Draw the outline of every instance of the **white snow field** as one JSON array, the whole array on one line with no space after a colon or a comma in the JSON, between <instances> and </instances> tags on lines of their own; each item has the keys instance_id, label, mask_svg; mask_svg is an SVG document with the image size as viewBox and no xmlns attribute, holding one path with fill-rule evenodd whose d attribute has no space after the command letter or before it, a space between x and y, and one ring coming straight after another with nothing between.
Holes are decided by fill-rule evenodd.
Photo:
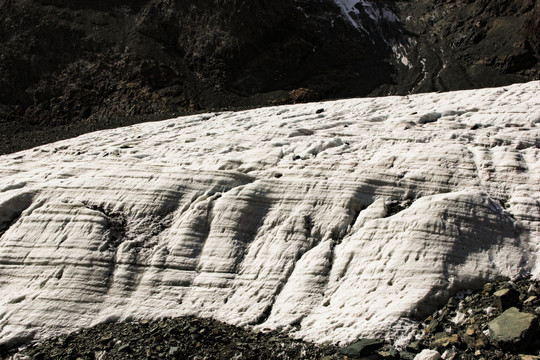
<instances>
[{"instance_id":1,"label":"white snow field","mask_svg":"<svg viewBox=\"0 0 540 360\"><path fill-rule=\"evenodd\" d=\"M410 334L416 318L426 314L460 290L477 287L493 278L528 273L539 277L540 213L540 81L499 88L397 97L354 99L190 116L94 133L0 157L0 343L11 345L71 331L105 321L162 317L193 314L260 329L289 328L294 336L312 341L346 343L363 336L399 339Z\"/></svg>"}]
</instances>

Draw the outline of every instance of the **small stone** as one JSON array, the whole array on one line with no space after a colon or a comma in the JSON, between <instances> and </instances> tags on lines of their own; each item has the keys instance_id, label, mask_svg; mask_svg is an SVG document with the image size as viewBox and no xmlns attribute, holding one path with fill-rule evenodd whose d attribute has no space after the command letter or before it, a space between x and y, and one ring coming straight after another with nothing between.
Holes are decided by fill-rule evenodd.
<instances>
[{"instance_id":1,"label":"small stone","mask_svg":"<svg viewBox=\"0 0 540 360\"><path fill-rule=\"evenodd\" d=\"M427 333L433 333L439 330L440 328L440 321L436 319L432 319L426 328L425 331Z\"/></svg>"},{"instance_id":2,"label":"small stone","mask_svg":"<svg viewBox=\"0 0 540 360\"><path fill-rule=\"evenodd\" d=\"M361 339L341 349L340 351L343 355L352 356L365 356L371 354L380 348L385 343L381 340L375 339Z\"/></svg>"},{"instance_id":3,"label":"small stone","mask_svg":"<svg viewBox=\"0 0 540 360\"><path fill-rule=\"evenodd\" d=\"M133 350L131 349L129 344L124 344L122 345L118 348L119 353L120 352L125 352L123 351L128 352Z\"/></svg>"},{"instance_id":4,"label":"small stone","mask_svg":"<svg viewBox=\"0 0 540 360\"><path fill-rule=\"evenodd\" d=\"M175 346L172 346L169 350L168 354L171 355L176 355L174 354L178 353L179 347Z\"/></svg>"},{"instance_id":5,"label":"small stone","mask_svg":"<svg viewBox=\"0 0 540 360\"><path fill-rule=\"evenodd\" d=\"M316 110L316 114L320 114L321 113L325 111L323 110L325 109L321 108Z\"/></svg>"},{"instance_id":6,"label":"small stone","mask_svg":"<svg viewBox=\"0 0 540 360\"><path fill-rule=\"evenodd\" d=\"M439 348L443 348L447 347L451 345L455 345L459 344L459 336L456 334L449 335L445 333L441 332L434 335L434 340L432 343L432 345Z\"/></svg>"},{"instance_id":7,"label":"small stone","mask_svg":"<svg viewBox=\"0 0 540 360\"><path fill-rule=\"evenodd\" d=\"M416 354L408 351L402 351L398 353L400 354L399 355L400 359L409 360L414 360Z\"/></svg>"},{"instance_id":8,"label":"small stone","mask_svg":"<svg viewBox=\"0 0 540 360\"><path fill-rule=\"evenodd\" d=\"M377 353L384 358L392 358L392 359L400 357L399 356L399 352L396 348L392 346L389 346L384 349L385 350L381 350Z\"/></svg>"},{"instance_id":9,"label":"small stone","mask_svg":"<svg viewBox=\"0 0 540 360\"><path fill-rule=\"evenodd\" d=\"M457 354L458 354L456 349L457 348L453 347L452 348L445 350L441 357L445 360L451 360L455 358L456 358Z\"/></svg>"},{"instance_id":10,"label":"small stone","mask_svg":"<svg viewBox=\"0 0 540 360\"><path fill-rule=\"evenodd\" d=\"M105 335L101 337L101 343L104 344L105 344L112 340L112 335Z\"/></svg>"},{"instance_id":11,"label":"small stone","mask_svg":"<svg viewBox=\"0 0 540 360\"><path fill-rule=\"evenodd\" d=\"M493 283L487 283L483 286L483 290L486 294L487 293L491 294L493 292L494 288L494 287Z\"/></svg>"},{"instance_id":12,"label":"small stone","mask_svg":"<svg viewBox=\"0 0 540 360\"><path fill-rule=\"evenodd\" d=\"M494 298L494 302L499 311L504 311L509 308L515 306L519 303L519 292L512 288L506 288L497 291L493 294Z\"/></svg>"},{"instance_id":13,"label":"small stone","mask_svg":"<svg viewBox=\"0 0 540 360\"><path fill-rule=\"evenodd\" d=\"M487 338L483 333L482 336L481 336L476 340L475 347L479 349L484 348L487 346L488 346L488 340Z\"/></svg>"},{"instance_id":14,"label":"small stone","mask_svg":"<svg viewBox=\"0 0 540 360\"><path fill-rule=\"evenodd\" d=\"M476 350L474 354L476 356L481 356L482 354L483 353L479 350Z\"/></svg>"},{"instance_id":15,"label":"small stone","mask_svg":"<svg viewBox=\"0 0 540 360\"><path fill-rule=\"evenodd\" d=\"M461 336L462 341L466 344L469 349L472 349L476 348L476 339L472 336L465 334Z\"/></svg>"},{"instance_id":16,"label":"small stone","mask_svg":"<svg viewBox=\"0 0 540 360\"><path fill-rule=\"evenodd\" d=\"M532 304L533 303L537 300L537 296L531 296L525 300L524 303L526 305Z\"/></svg>"},{"instance_id":17,"label":"small stone","mask_svg":"<svg viewBox=\"0 0 540 360\"><path fill-rule=\"evenodd\" d=\"M419 342L415 341L412 342L406 346L406 350L416 353L420 352L420 347Z\"/></svg>"},{"instance_id":18,"label":"small stone","mask_svg":"<svg viewBox=\"0 0 540 360\"><path fill-rule=\"evenodd\" d=\"M529 296L540 295L540 290L535 284L531 284L529 288L528 289L527 293Z\"/></svg>"},{"instance_id":19,"label":"small stone","mask_svg":"<svg viewBox=\"0 0 540 360\"><path fill-rule=\"evenodd\" d=\"M450 308L456 308L458 304L457 300L453 297L451 297L448 301L447 305L449 309Z\"/></svg>"},{"instance_id":20,"label":"small stone","mask_svg":"<svg viewBox=\"0 0 540 360\"><path fill-rule=\"evenodd\" d=\"M441 359L441 356L439 352L435 350L425 349L424 349L414 357L414 360L437 360Z\"/></svg>"},{"instance_id":21,"label":"small stone","mask_svg":"<svg viewBox=\"0 0 540 360\"><path fill-rule=\"evenodd\" d=\"M476 329L472 326L469 326L466 330L466 332L465 330L466 335L472 336L476 333Z\"/></svg>"},{"instance_id":22,"label":"small stone","mask_svg":"<svg viewBox=\"0 0 540 360\"><path fill-rule=\"evenodd\" d=\"M519 355L521 360L539 360L540 358L540 356L529 355L523 354L521 354Z\"/></svg>"}]
</instances>

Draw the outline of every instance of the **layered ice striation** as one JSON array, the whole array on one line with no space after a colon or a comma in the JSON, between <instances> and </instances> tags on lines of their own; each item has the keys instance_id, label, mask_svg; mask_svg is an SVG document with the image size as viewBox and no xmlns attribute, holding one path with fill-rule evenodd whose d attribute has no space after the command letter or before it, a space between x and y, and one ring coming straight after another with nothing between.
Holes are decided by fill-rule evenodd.
<instances>
[{"instance_id":1,"label":"layered ice striation","mask_svg":"<svg viewBox=\"0 0 540 360\"><path fill-rule=\"evenodd\" d=\"M198 115L104 131L0 157L0 343L12 345L86 327L104 321L196 315L261 329L288 328L294 336L318 342L348 342L360 337L385 337L391 340L409 334L417 319L461 289L473 288L499 276L513 276L529 272L538 278L540 270L537 259L540 241L540 81L500 88L398 97L347 100Z\"/></svg>"}]
</instances>

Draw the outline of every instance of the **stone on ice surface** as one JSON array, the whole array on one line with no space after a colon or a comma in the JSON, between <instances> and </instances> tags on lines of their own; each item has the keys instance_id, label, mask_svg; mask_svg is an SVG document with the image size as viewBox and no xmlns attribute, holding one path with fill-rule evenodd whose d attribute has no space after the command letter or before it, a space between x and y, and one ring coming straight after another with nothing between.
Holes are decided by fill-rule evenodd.
<instances>
[{"instance_id":1,"label":"stone on ice surface","mask_svg":"<svg viewBox=\"0 0 540 360\"><path fill-rule=\"evenodd\" d=\"M110 321L188 315L210 317L237 325L252 325L257 329L290 328L296 337L312 341L349 343L359 338L395 339L409 335L416 327L415 319L425 317L459 290L481 287L483 283L529 270L534 277L540 275L537 258L540 241L540 148L540 82L498 88L403 97L354 99L185 117L98 132L0 157L0 293L8 295L0 297L0 344L12 345ZM422 114L442 114L437 121L416 125ZM324 118L315 111L324 107ZM472 132L471 125L483 125Z\"/></svg>"}]
</instances>

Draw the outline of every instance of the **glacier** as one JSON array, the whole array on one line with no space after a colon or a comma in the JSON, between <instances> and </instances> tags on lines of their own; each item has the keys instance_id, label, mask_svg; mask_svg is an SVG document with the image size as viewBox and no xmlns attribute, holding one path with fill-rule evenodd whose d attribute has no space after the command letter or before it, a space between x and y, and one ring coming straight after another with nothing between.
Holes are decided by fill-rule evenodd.
<instances>
[{"instance_id":1,"label":"glacier","mask_svg":"<svg viewBox=\"0 0 540 360\"><path fill-rule=\"evenodd\" d=\"M259 329L282 329L304 340L345 344L361 336L398 340L410 335L420 318L457 293L502 276L540 275L538 256L540 241L540 81L498 88L394 97L354 99L194 115L98 132L0 157L0 343L9 346L69 332L103 322L195 315Z\"/></svg>"}]
</instances>

